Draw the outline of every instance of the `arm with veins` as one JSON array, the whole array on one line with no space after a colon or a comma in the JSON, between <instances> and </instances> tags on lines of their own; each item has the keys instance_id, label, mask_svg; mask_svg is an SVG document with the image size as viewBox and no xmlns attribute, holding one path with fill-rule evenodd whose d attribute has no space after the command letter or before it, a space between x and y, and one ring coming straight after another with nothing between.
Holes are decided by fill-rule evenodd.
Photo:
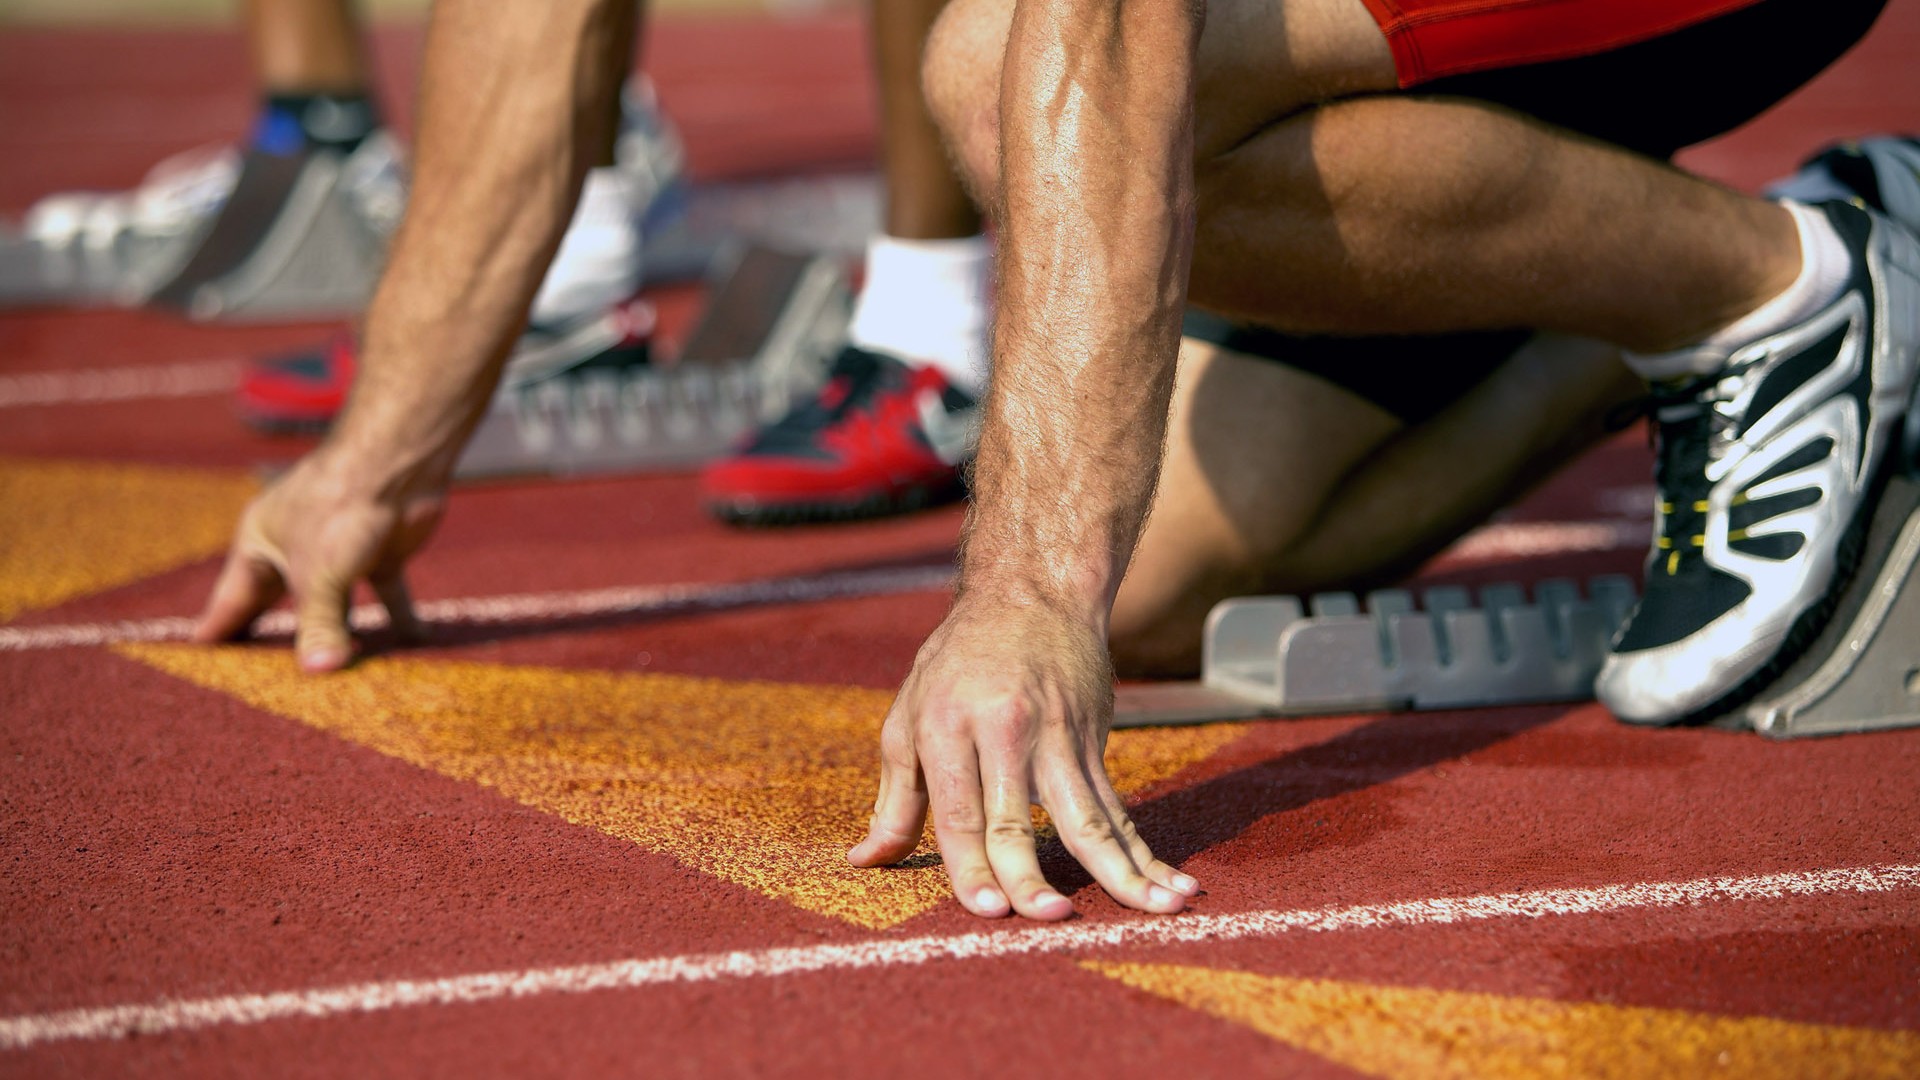
<instances>
[{"instance_id":1,"label":"arm with veins","mask_svg":"<svg viewBox=\"0 0 1920 1080\"><path fill-rule=\"evenodd\" d=\"M355 581L368 578L402 634L416 629L401 572L404 561L425 542L440 518L447 484L463 444L484 411L532 298L573 210L593 148L611 138L612 102L632 39L633 0L439 0L433 10L423 71L416 176L404 221L367 319L363 369L329 438L248 507L222 574L194 633L197 641L221 640L241 633L260 612L290 591L297 606L296 654L307 671L335 670L349 662L352 651L346 612Z\"/></svg>"},{"instance_id":2,"label":"arm with veins","mask_svg":"<svg viewBox=\"0 0 1920 1080\"><path fill-rule=\"evenodd\" d=\"M1121 902L1148 911L1177 912L1199 885L1152 855L1107 777L1101 758L1111 717L1111 669L1105 649L1110 607L1149 506L1163 448L1192 239L1192 67L1205 7L1197 0L1018 0L1007 47L1001 97L1000 292L993 381L986 403L970 517L954 608L922 649L883 730L881 790L867 838L849 854L857 866L893 863L915 850L928 811L954 891L975 914L1065 918L1073 905L1047 884L1038 867L1029 806L1045 805L1069 851Z\"/></svg>"},{"instance_id":3,"label":"arm with veins","mask_svg":"<svg viewBox=\"0 0 1920 1080\"><path fill-rule=\"evenodd\" d=\"M1016 8L1003 77L999 305L993 392L988 400L976 473L976 506L963 567L963 587L1064 606L1076 617L1104 619L1149 505L1164 439L1192 235L1191 64L1203 5L1182 0L1024 0Z\"/></svg>"}]
</instances>

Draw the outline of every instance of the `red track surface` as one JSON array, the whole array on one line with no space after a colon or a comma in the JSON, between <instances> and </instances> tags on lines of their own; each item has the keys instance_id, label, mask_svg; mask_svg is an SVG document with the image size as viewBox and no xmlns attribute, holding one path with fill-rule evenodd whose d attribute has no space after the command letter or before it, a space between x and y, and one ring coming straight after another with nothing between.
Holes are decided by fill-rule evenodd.
<instances>
[{"instance_id":1,"label":"red track surface","mask_svg":"<svg viewBox=\"0 0 1920 1080\"><path fill-rule=\"evenodd\" d=\"M1391 988L1422 988L1464 1018L1444 1039L1463 1075L1522 1075L1551 1063L1538 1048L1506 1063L1479 1055L1504 1041L1553 1038L1624 1075L1920 1073L1920 887L1897 872L1822 893L1649 906L1632 892L1620 910L1254 935L1227 942L1064 947L1060 952L725 978L457 1004L419 1004L316 1018L245 1019L138 1038L41 1038L61 1010L211 998L234 1020L237 995L988 931L950 903L878 901L866 923L783 893L825 865L795 838L813 827L850 842L861 821L754 803L758 788L804 773L824 801L865 798L866 741L885 696L851 694L855 733L823 750L782 719L839 716L801 685L889 689L943 608L937 592L454 626L395 668L372 665L382 697L288 681L264 654L0 646L0 1019L43 1041L0 1052L0 1073L916 1073L1443 1075ZM1264 723L1125 743L1144 760L1138 817L1150 838L1208 885L1201 915L1331 908L1487 894L1920 863L1920 732L1787 745L1704 731L1630 732L1588 705ZM950 556L958 512L854 528L732 533L702 519L686 476L494 486L464 492L414 580L424 599L757 579L939 564ZM10 32L0 39L0 208L12 213L49 188L126 186L159 155L240 130L248 112L237 42L224 35ZM850 164L871 152L870 93L857 23L837 17L791 24L684 21L660 27L651 52L663 96L707 177ZM0 407L0 485L48 460L81 461L108 480L129 462L197 467L164 529L231 513L230 475L300 448L250 437L214 396ZM44 571L3 560L51 520L78 587L17 613L0 632L178 615L196 609L216 565L203 549L158 570L129 571L79 539L138 521L85 483L65 498L0 486L0 579ZM1829 136L1920 126L1920 2L1897 0L1869 42L1795 101L1688 162L1733 184L1754 185ZM145 314L36 312L0 316L0 376L219 360L313 340L316 327L212 329ZM587 752L594 707L545 670L714 676L713 698L766 712L758 737L705 744L700 711L655 718L691 747L663 765L621 741ZM1520 524L1615 520L1645 477L1644 453L1627 437L1596 454L1512 514ZM1489 563L1485 546L1443 557L1428 578L1495 579L1633 569L1632 547L1571 551L1552 531L1528 559ZM529 680L535 706L504 694L481 705L525 723L494 735L457 729L485 754L380 740L431 735L467 685L494 676ZM738 841L700 814L738 803L779 875L771 884L701 854ZM1072 932L1153 921L1121 913L1055 851L1049 866L1084 911ZM391 99L405 101L415 34L382 37ZM1394 1026L1346 1029L1311 1012L1321 998ZM688 802L655 804L675 761L693 769ZM1198 976L1088 968L1081 961L1210 968ZM742 765L701 788L701 754ZM1248 992L1228 971L1296 980ZM1763 1018L1729 1036L1725 1017Z\"/></svg>"}]
</instances>

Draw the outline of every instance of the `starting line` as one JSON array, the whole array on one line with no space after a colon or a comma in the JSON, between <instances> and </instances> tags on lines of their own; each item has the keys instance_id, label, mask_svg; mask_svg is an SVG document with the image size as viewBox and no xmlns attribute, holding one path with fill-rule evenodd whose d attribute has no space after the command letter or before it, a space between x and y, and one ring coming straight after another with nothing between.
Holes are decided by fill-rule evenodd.
<instances>
[{"instance_id":1,"label":"starting line","mask_svg":"<svg viewBox=\"0 0 1920 1080\"><path fill-rule=\"evenodd\" d=\"M50 1042L162 1035L227 1025L250 1025L285 1019L320 1019L425 1006L467 1004L532 997L845 970L865 970L1113 948L1269 937L1298 932L1313 933L1436 925L1510 918L1534 919L1804 896L1875 893L1920 888L1920 865L1896 865L1520 892L1315 909L1144 918L1118 923L1050 925L1031 929L651 958L417 980L393 980L332 987L51 1012L0 1019L0 1050L21 1050Z\"/></svg>"},{"instance_id":2,"label":"starting line","mask_svg":"<svg viewBox=\"0 0 1920 1080\"><path fill-rule=\"evenodd\" d=\"M611 616L713 610L781 603L796 603L935 590L950 586L952 566L944 564L806 575L724 584L674 584L416 602L415 615L428 624L494 625ZM0 653L130 643L188 640L196 619L176 616L136 620L14 628L0 627ZM289 637L296 628L294 612L282 609L267 612L254 622L255 637ZM360 604L350 611L350 622L355 630L377 629L388 623L384 607Z\"/></svg>"},{"instance_id":3,"label":"starting line","mask_svg":"<svg viewBox=\"0 0 1920 1080\"><path fill-rule=\"evenodd\" d=\"M689 583L416 602L416 614L427 623L482 625L729 608L763 604L790 603L945 589L951 584L952 566L942 565L836 572L724 584ZM1645 546L1649 525L1644 521L1498 522L1469 534L1441 557L1449 566L1500 561L1516 557L1618 550ZM187 640L196 621L190 617L173 617L0 628L0 653L132 643ZM283 609L267 612L254 623L256 637L289 637L296 627L293 613ZM359 605L350 612L351 626L361 631L385 626L386 612L377 605Z\"/></svg>"},{"instance_id":4,"label":"starting line","mask_svg":"<svg viewBox=\"0 0 1920 1080\"><path fill-rule=\"evenodd\" d=\"M162 364L151 364L0 375L0 408L14 408L120 402L222 395L233 391L239 384L246 365L241 359L219 359Z\"/></svg>"}]
</instances>

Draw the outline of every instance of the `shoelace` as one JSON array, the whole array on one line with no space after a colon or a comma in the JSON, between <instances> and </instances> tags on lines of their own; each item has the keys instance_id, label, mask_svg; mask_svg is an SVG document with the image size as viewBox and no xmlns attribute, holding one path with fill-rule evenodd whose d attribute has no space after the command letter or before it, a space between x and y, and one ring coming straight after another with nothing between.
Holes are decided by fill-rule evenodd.
<instances>
[{"instance_id":1,"label":"shoelace","mask_svg":"<svg viewBox=\"0 0 1920 1080\"><path fill-rule=\"evenodd\" d=\"M1683 551L1703 552L1706 544L1706 516L1710 510L1708 469L1721 456L1726 435L1740 422L1732 407L1743 386L1743 374L1758 359L1753 359L1717 375L1655 385L1639 405L1653 421L1648 433L1656 454L1657 486L1660 492L1660 529L1655 548L1668 553L1662 565L1668 577L1677 575L1683 563ZM1744 539L1743 531L1730 532L1729 540ZM1744 496L1736 496L1730 506L1746 501Z\"/></svg>"}]
</instances>

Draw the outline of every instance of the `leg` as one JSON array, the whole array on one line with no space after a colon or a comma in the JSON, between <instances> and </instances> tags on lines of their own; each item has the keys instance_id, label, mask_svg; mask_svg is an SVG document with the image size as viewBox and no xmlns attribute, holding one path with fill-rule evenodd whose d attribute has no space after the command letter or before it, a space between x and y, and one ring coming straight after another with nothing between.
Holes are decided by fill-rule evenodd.
<instances>
[{"instance_id":1,"label":"leg","mask_svg":"<svg viewBox=\"0 0 1920 1080\"><path fill-rule=\"evenodd\" d=\"M1798 269L1793 222L1776 206L1733 194L1628 152L1608 148L1484 103L1395 96L1340 100L1395 87L1396 73L1384 39L1359 0L1220 0L1211 4L1200 48L1195 114L1199 221L1191 283L1196 303L1290 330L1357 333L1424 332L1503 326L1535 326L1652 351L1694 341L1781 291ZM1011 5L1005 0L967 0L943 19L930 50L927 77L931 101L979 194L992 198L997 163L997 85Z\"/></svg>"},{"instance_id":2,"label":"leg","mask_svg":"<svg viewBox=\"0 0 1920 1080\"><path fill-rule=\"evenodd\" d=\"M928 35L948 0L873 0L870 6L870 23L881 108L881 157L887 203L885 226L886 235L904 239L943 239L969 237L980 232L980 216L955 173L920 87L922 62Z\"/></svg>"},{"instance_id":3,"label":"leg","mask_svg":"<svg viewBox=\"0 0 1920 1080\"><path fill-rule=\"evenodd\" d=\"M770 524L902 512L960 496L974 406L984 387L991 321L988 295L993 253L977 212L948 157L921 90L920 69L928 34L947 0L871 0L870 23L881 109L881 160L886 198L884 233L868 240L863 288L849 326L847 345L835 356L823 398L799 405L735 454L710 465L702 474L703 496L713 514L730 522ZM890 430L883 439L863 432L879 416Z\"/></svg>"},{"instance_id":4,"label":"leg","mask_svg":"<svg viewBox=\"0 0 1920 1080\"><path fill-rule=\"evenodd\" d=\"M257 77L264 91L270 94L365 94L372 82L359 23L352 0L246 0L244 18Z\"/></svg>"},{"instance_id":5,"label":"leg","mask_svg":"<svg viewBox=\"0 0 1920 1080\"><path fill-rule=\"evenodd\" d=\"M1203 621L1213 604L1234 594L1300 593L1381 583L1408 571L1601 436L1607 411L1642 392L1639 384L1606 346L1571 339L1539 338L1433 419L1410 426L1350 392L1283 365L1187 341L1175 395L1169 447L1153 512L1114 607L1114 661L1124 675L1177 675L1197 670Z\"/></svg>"}]
</instances>

